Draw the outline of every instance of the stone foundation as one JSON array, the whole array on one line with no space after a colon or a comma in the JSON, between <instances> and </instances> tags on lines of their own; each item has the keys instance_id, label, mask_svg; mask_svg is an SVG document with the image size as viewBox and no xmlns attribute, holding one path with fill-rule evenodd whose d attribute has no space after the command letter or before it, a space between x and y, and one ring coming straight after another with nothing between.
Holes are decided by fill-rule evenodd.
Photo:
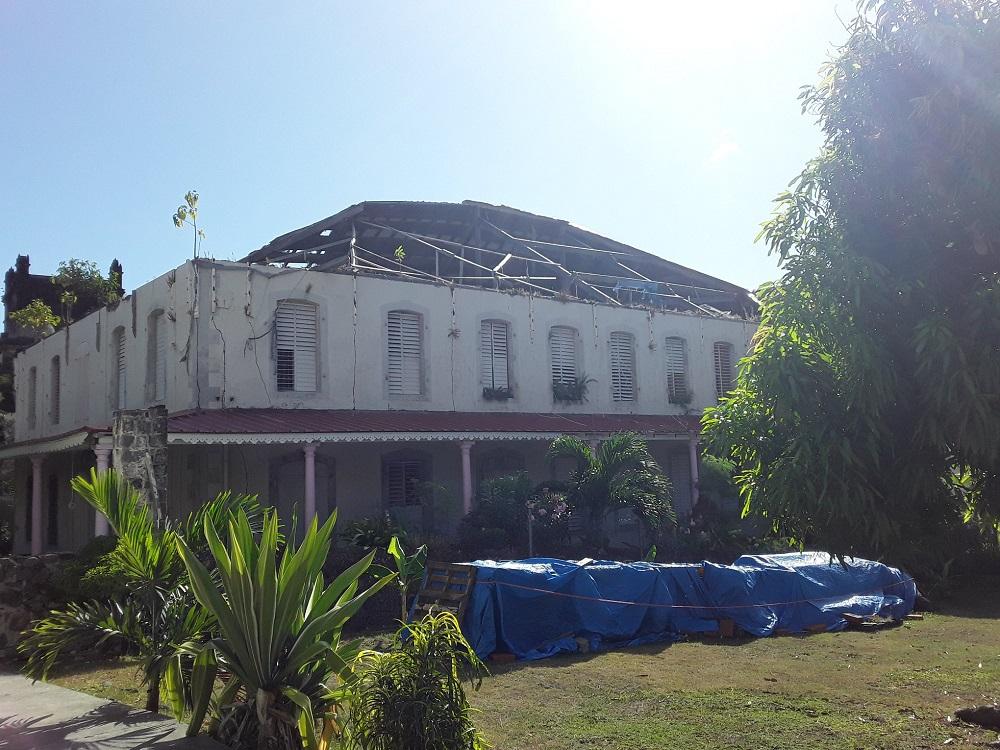
<instances>
[{"instance_id":1,"label":"stone foundation","mask_svg":"<svg viewBox=\"0 0 1000 750\"><path fill-rule=\"evenodd\" d=\"M140 492L158 517L165 515L167 506L167 468L168 462L167 439L167 408L161 405L139 410L123 410L115 413L113 429L113 453L114 465Z\"/></svg>"}]
</instances>

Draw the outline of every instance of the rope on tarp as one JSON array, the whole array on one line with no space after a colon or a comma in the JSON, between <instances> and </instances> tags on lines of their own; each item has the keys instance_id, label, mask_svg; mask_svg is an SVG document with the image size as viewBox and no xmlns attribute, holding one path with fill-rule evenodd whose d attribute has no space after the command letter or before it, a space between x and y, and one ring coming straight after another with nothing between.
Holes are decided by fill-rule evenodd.
<instances>
[{"instance_id":1,"label":"rope on tarp","mask_svg":"<svg viewBox=\"0 0 1000 750\"><path fill-rule=\"evenodd\" d=\"M770 608L814 603L820 601L835 601L858 596L866 596L882 594L887 589L915 582L912 577L897 582L885 585L873 590L825 597L816 597L791 601L745 604L717 605L639 602L576 594L494 580L478 580L475 586L500 586L539 593L554 596L599 603L662 609L726 610L752 608Z\"/></svg>"}]
</instances>

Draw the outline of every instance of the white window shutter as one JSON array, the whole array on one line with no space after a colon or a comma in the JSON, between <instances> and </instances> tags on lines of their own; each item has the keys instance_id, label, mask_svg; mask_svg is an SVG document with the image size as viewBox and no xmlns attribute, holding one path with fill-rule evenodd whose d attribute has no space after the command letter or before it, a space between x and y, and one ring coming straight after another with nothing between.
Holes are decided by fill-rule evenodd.
<instances>
[{"instance_id":1,"label":"white window shutter","mask_svg":"<svg viewBox=\"0 0 1000 750\"><path fill-rule=\"evenodd\" d=\"M115 345L116 367L116 394L115 409L124 409L126 405L126 339L124 329L117 329Z\"/></svg>"},{"instance_id":2,"label":"white window shutter","mask_svg":"<svg viewBox=\"0 0 1000 750\"><path fill-rule=\"evenodd\" d=\"M37 368L32 366L29 370L28 383L28 423L30 428L35 428L37 420Z\"/></svg>"},{"instance_id":3,"label":"white window shutter","mask_svg":"<svg viewBox=\"0 0 1000 750\"><path fill-rule=\"evenodd\" d=\"M688 368L686 340L680 337L666 337L665 344L666 376L669 403L685 403L688 399Z\"/></svg>"},{"instance_id":4,"label":"white window shutter","mask_svg":"<svg viewBox=\"0 0 1000 750\"><path fill-rule=\"evenodd\" d=\"M577 334L575 329L562 326L557 326L550 329L549 340L553 383L574 383L577 379Z\"/></svg>"},{"instance_id":5,"label":"white window shutter","mask_svg":"<svg viewBox=\"0 0 1000 750\"><path fill-rule=\"evenodd\" d=\"M714 359L714 368L717 400L723 398L733 387L733 346L726 342L716 342L713 347Z\"/></svg>"},{"instance_id":6,"label":"white window shutter","mask_svg":"<svg viewBox=\"0 0 1000 750\"><path fill-rule=\"evenodd\" d=\"M422 316L417 313L405 311L389 311L387 322L388 388L391 396L423 396L423 333Z\"/></svg>"},{"instance_id":7,"label":"white window shutter","mask_svg":"<svg viewBox=\"0 0 1000 750\"><path fill-rule=\"evenodd\" d=\"M632 334L625 332L613 332L610 337L610 353L612 400L618 402L630 402L635 400L635 359L634 338Z\"/></svg>"},{"instance_id":8,"label":"white window shutter","mask_svg":"<svg viewBox=\"0 0 1000 750\"><path fill-rule=\"evenodd\" d=\"M276 309L275 318L276 383L277 391L312 392L317 391L317 378L318 318L316 305L306 302L280 301Z\"/></svg>"},{"instance_id":9,"label":"white window shutter","mask_svg":"<svg viewBox=\"0 0 1000 750\"><path fill-rule=\"evenodd\" d=\"M491 320L486 320L481 323L480 342L480 357L481 385L485 388L509 388L508 341L508 326L505 321Z\"/></svg>"}]
</instances>

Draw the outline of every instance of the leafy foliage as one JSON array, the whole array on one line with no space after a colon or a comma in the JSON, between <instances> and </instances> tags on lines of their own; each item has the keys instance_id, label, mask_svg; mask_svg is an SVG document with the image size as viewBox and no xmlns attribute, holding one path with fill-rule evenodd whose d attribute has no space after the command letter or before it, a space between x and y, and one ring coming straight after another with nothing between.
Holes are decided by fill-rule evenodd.
<instances>
[{"instance_id":1,"label":"leafy foliage","mask_svg":"<svg viewBox=\"0 0 1000 750\"><path fill-rule=\"evenodd\" d=\"M188 732L198 734L206 714L212 708L211 733L233 747L317 748L341 731L336 712L345 695L343 685L350 677L350 664L357 652L357 645L340 643L343 626L373 594L393 580L394 575L386 575L358 594L358 579L371 566L374 550L326 584L322 571L332 543L336 512L320 527L314 518L300 544L281 545L276 514L270 509L265 513L262 531L256 536L249 516L240 509L228 519L228 549L221 537L211 514L203 518L204 539L215 567L214 575L184 538L177 538L177 548L187 570L196 599L217 621L220 635L187 648L194 657L191 686L193 708ZM221 669L230 675L220 693L213 697L213 687ZM329 688L327 684L340 680L340 687Z\"/></svg>"},{"instance_id":2,"label":"leafy foliage","mask_svg":"<svg viewBox=\"0 0 1000 750\"><path fill-rule=\"evenodd\" d=\"M463 636L458 621L452 613L444 612L430 615L399 630L389 651L384 653L369 651L362 652L351 699L349 747L358 750L410 750L415 747L430 750L477 750L488 746L474 726L472 714L462 683L464 675L477 690L486 669Z\"/></svg>"},{"instance_id":3,"label":"leafy foliage","mask_svg":"<svg viewBox=\"0 0 1000 750\"><path fill-rule=\"evenodd\" d=\"M590 384L597 381L583 374L582 374L572 381L554 380L552 384L553 397L556 402L563 403L581 403L586 401L588 389Z\"/></svg>"},{"instance_id":4,"label":"leafy foliage","mask_svg":"<svg viewBox=\"0 0 1000 750\"><path fill-rule=\"evenodd\" d=\"M34 299L23 308L11 312L9 317L16 324L28 329L41 333L46 331L50 328L55 328L60 324L61 320L52 310L50 306L40 299Z\"/></svg>"},{"instance_id":5,"label":"leafy foliage","mask_svg":"<svg viewBox=\"0 0 1000 750\"><path fill-rule=\"evenodd\" d=\"M162 687L174 713L180 717L189 701L185 675L190 671L191 659L184 654L190 642L216 627L211 613L195 605L177 546L178 540L204 520L221 518L239 510L255 528L260 528L260 507L255 496L235 496L227 491L201 507L177 526L154 516L138 491L115 470L98 473L92 469L89 481L80 475L72 480L72 488L97 511L105 515L118 540L114 548L100 559L120 576L120 593L112 592L90 602L74 602L35 623L17 648L27 659L25 673L41 680L65 654L83 653L108 644L138 656L147 692L147 710L159 711ZM196 541L193 548L204 549Z\"/></svg>"},{"instance_id":6,"label":"leafy foliage","mask_svg":"<svg viewBox=\"0 0 1000 750\"><path fill-rule=\"evenodd\" d=\"M605 517L613 508L630 507L654 533L667 525L675 523L676 517L672 506L670 483L650 453L646 442L635 432L617 433L605 440L595 452L584 442L576 437L564 435L554 440L548 452L550 461L560 457L573 459L577 464L568 483L567 500L572 510L585 516L588 522L588 532L598 544Z\"/></svg>"},{"instance_id":7,"label":"leafy foliage","mask_svg":"<svg viewBox=\"0 0 1000 750\"><path fill-rule=\"evenodd\" d=\"M401 603L401 622L405 623L408 618L408 598L414 587L423 577L428 555L427 545L422 545L411 554L407 555L400 539L394 535L388 547L388 551L396 568L396 582L399 590Z\"/></svg>"},{"instance_id":8,"label":"leafy foliage","mask_svg":"<svg viewBox=\"0 0 1000 750\"><path fill-rule=\"evenodd\" d=\"M803 91L803 109L817 116L827 139L822 151L777 200L777 211L760 233L783 267L781 280L760 288L761 324L750 355L741 363L737 389L722 404L706 413L704 425L713 450L733 460L746 510L766 515L776 532L838 552L905 559L929 543L940 552L956 547L963 516L995 529L1000 512L1000 444L993 438L1000 418L1000 363L993 344L1000 339L1000 141L1000 5L982 0L863 0L846 43L823 69L820 83Z\"/></svg>"},{"instance_id":9,"label":"leafy foliage","mask_svg":"<svg viewBox=\"0 0 1000 750\"><path fill-rule=\"evenodd\" d=\"M387 549L392 539L397 536L401 541L406 541L406 531L387 513L379 517L362 519L348 523L339 536L349 543L366 551L374 549Z\"/></svg>"}]
</instances>

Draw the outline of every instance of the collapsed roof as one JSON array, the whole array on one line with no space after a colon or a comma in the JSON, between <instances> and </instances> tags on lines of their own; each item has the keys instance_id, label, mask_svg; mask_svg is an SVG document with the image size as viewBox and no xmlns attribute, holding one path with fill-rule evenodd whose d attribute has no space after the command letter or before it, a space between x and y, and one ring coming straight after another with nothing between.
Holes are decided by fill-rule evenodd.
<instances>
[{"instance_id":1,"label":"collapsed roof","mask_svg":"<svg viewBox=\"0 0 1000 750\"><path fill-rule=\"evenodd\" d=\"M460 203L393 201L366 201L305 227L282 235L243 258L243 262L271 264L335 273L362 273L577 299L613 305L651 307L719 316L754 317L758 307L746 289L580 228L566 221L470 200Z\"/></svg>"}]
</instances>

